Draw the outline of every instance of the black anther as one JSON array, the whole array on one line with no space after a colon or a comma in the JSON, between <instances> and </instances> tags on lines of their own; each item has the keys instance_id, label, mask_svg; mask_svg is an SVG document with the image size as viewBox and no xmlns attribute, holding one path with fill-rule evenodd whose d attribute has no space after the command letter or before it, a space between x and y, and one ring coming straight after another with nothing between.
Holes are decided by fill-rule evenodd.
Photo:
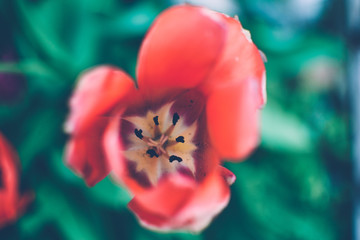
<instances>
[{"instance_id":1,"label":"black anther","mask_svg":"<svg viewBox=\"0 0 360 240\"><path fill-rule=\"evenodd\" d=\"M154 157L154 156L158 158L159 156L154 149L149 149L145 152L150 155L150 158Z\"/></svg>"},{"instance_id":2,"label":"black anther","mask_svg":"<svg viewBox=\"0 0 360 240\"><path fill-rule=\"evenodd\" d=\"M173 121L172 119L173 125L177 125L176 124L178 121L180 117L179 117L178 113L175 112L173 116Z\"/></svg>"},{"instance_id":3,"label":"black anther","mask_svg":"<svg viewBox=\"0 0 360 240\"><path fill-rule=\"evenodd\" d=\"M179 142L184 143L185 141L183 136L180 136L176 138L176 142Z\"/></svg>"},{"instance_id":4,"label":"black anther","mask_svg":"<svg viewBox=\"0 0 360 240\"><path fill-rule=\"evenodd\" d=\"M169 157L169 161L172 162L176 160L176 161L181 162L182 162L182 158L179 157L175 155L173 155Z\"/></svg>"},{"instance_id":5,"label":"black anther","mask_svg":"<svg viewBox=\"0 0 360 240\"><path fill-rule=\"evenodd\" d=\"M157 125L158 126L159 125L158 116L155 116L153 119L153 120L156 126Z\"/></svg>"},{"instance_id":6,"label":"black anther","mask_svg":"<svg viewBox=\"0 0 360 240\"><path fill-rule=\"evenodd\" d=\"M140 139L142 139L143 138L142 131L141 129L135 129L135 131L134 131L136 136Z\"/></svg>"}]
</instances>

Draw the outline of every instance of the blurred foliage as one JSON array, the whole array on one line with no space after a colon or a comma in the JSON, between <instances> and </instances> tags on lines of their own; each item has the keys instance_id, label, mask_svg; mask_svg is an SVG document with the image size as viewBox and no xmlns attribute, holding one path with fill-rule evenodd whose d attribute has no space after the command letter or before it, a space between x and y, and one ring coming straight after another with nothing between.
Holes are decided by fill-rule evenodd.
<instances>
[{"instance_id":1,"label":"blurred foliage","mask_svg":"<svg viewBox=\"0 0 360 240\"><path fill-rule=\"evenodd\" d=\"M22 189L32 189L36 194L36 199L22 218L16 223L0 231L0 239L67 239L71 240L122 239L198 239L320 240L351 239L351 166L349 150L349 115L344 74L346 50L341 28L344 16L342 1L318 0L309 1L289 0L202 1L198 0L187 1L194 4L203 4L226 13L238 15L244 27L251 30L253 40L266 55L268 103L262 112L262 140L258 149L247 161L237 164L230 163L224 164L237 175L237 180L232 187L232 198L229 205L202 234L195 235L183 233L165 234L154 233L140 227L135 218L125 207L131 196L107 178L93 188L89 188L62 163L63 149L67 138L62 129L68 111L67 102L78 74L88 68L100 64L111 64L119 67L134 76L137 54L142 40L150 24L160 12L171 5L183 1L137 0L1 0L0 5L0 82L7 73L14 81L17 98L0 101L0 129L18 150L22 163Z\"/></svg>"}]
</instances>

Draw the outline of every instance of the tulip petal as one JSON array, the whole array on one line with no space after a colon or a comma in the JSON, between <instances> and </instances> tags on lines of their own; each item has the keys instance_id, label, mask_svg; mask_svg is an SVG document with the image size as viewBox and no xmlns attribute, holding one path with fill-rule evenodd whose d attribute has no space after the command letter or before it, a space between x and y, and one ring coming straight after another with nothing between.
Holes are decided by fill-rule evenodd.
<instances>
[{"instance_id":1,"label":"tulip petal","mask_svg":"<svg viewBox=\"0 0 360 240\"><path fill-rule=\"evenodd\" d=\"M120 70L109 66L101 66L90 70L83 74L80 78L74 93L70 101L70 105L71 111L66 123L65 124L65 130L69 133L76 133L85 132L97 118L107 112L116 104L133 90L135 89L133 80L127 74Z\"/></svg>"},{"instance_id":2,"label":"tulip petal","mask_svg":"<svg viewBox=\"0 0 360 240\"><path fill-rule=\"evenodd\" d=\"M226 168L222 166L219 166L219 168L221 172L221 174L227 183L228 185L232 185L235 182L236 178L235 174L231 172L231 171Z\"/></svg>"},{"instance_id":3,"label":"tulip petal","mask_svg":"<svg viewBox=\"0 0 360 240\"><path fill-rule=\"evenodd\" d=\"M221 20L217 13L211 11L207 9L186 5L171 8L160 15L153 25L146 37L140 50L137 69L137 73L139 88L146 91L150 96L158 95L173 88L191 88L197 85L204 80L216 62L223 48L226 35L226 27Z\"/></svg>"},{"instance_id":4,"label":"tulip petal","mask_svg":"<svg viewBox=\"0 0 360 240\"><path fill-rule=\"evenodd\" d=\"M17 167L18 159L10 145L6 141L4 137L0 133L0 168L1 172L0 179L1 183L0 194L0 227L3 225L16 219L17 214L18 210L17 208L18 194L18 178Z\"/></svg>"},{"instance_id":5,"label":"tulip petal","mask_svg":"<svg viewBox=\"0 0 360 240\"><path fill-rule=\"evenodd\" d=\"M118 111L117 115L114 117L107 127L104 134L103 142L103 146L109 166L112 171L112 176L115 180L123 185L134 195L141 193L146 190L138 181L130 176L129 171L129 166L124 157L124 144L121 137L121 117L123 113L124 109Z\"/></svg>"},{"instance_id":6,"label":"tulip petal","mask_svg":"<svg viewBox=\"0 0 360 240\"><path fill-rule=\"evenodd\" d=\"M120 70L107 66L102 66L90 70L81 76L73 96L70 101L71 112L64 128L70 133L72 133L72 137L67 145L66 152L66 162L74 171L85 179L86 183L91 187L108 175L110 171L102 146L102 139L105 128L112 117L110 112L114 106L119 107L127 101L121 101L136 91L134 83L130 77Z\"/></svg>"},{"instance_id":7,"label":"tulip petal","mask_svg":"<svg viewBox=\"0 0 360 240\"><path fill-rule=\"evenodd\" d=\"M185 230L193 232L198 232L204 229L219 212L228 204L230 196L229 188L227 184L218 172L213 172L199 185L188 192L186 186L179 187L180 185L173 190L174 185L165 185L166 188L164 193L158 190L154 190L157 194L152 195L153 198L151 202L147 202L148 198L143 199L142 205L136 198L130 202L128 206L136 215L142 225L148 228L159 231L168 231ZM170 209L162 207L157 201L161 201L161 204L165 204L175 199L175 203L170 210L162 212L154 208L159 207L163 209ZM179 202L179 200L183 200L184 202ZM155 204L155 207L151 204Z\"/></svg>"},{"instance_id":8,"label":"tulip petal","mask_svg":"<svg viewBox=\"0 0 360 240\"><path fill-rule=\"evenodd\" d=\"M176 217L179 222L179 229L184 229L188 230L192 232L197 232L201 231L206 227L207 227L214 217L220 213L227 205L230 199L230 190L228 185L221 175L216 171L212 172L214 173L209 174L205 180L201 183L190 200L189 200L185 206L182 210Z\"/></svg>"},{"instance_id":9,"label":"tulip petal","mask_svg":"<svg viewBox=\"0 0 360 240\"><path fill-rule=\"evenodd\" d=\"M137 194L128 205L130 209L135 208L140 208L135 206L141 206L147 212L151 212L156 215L167 217L172 217L182 207L186 204L187 200L191 197L194 191L195 185L195 181L187 176L180 174L172 174L167 176L160 180L158 184L154 187L146 191L141 194Z\"/></svg>"},{"instance_id":10,"label":"tulip petal","mask_svg":"<svg viewBox=\"0 0 360 240\"><path fill-rule=\"evenodd\" d=\"M93 186L104 178L109 174L110 170L107 163L102 147L102 137L105 127L109 121L109 118L98 118L95 123L92 124L91 128L87 129L86 133L81 134L73 136L68 143L66 147L66 155L65 157L67 165L83 178L88 186Z\"/></svg>"},{"instance_id":11,"label":"tulip petal","mask_svg":"<svg viewBox=\"0 0 360 240\"><path fill-rule=\"evenodd\" d=\"M171 114L177 112L180 116L184 117L184 121L186 125L190 125L195 121L199 119L201 114L203 113L203 111L205 104L205 98L202 94L201 92L194 90L187 90L177 96L171 108Z\"/></svg>"},{"instance_id":12,"label":"tulip petal","mask_svg":"<svg viewBox=\"0 0 360 240\"><path fill-rule=\"evenodd\" d=\"M33 197L31 193L20 196L18 192L18 175L19 161L17 156L15 152L10 145L0 133L0 228L6 224L15 220L22 212L26 206Z\"/></svg>"},{"instance_id":13,"label":"tulip petal","mask_svg":"<svg viewBox=\"0 0 360 240\"><path fill-rule=\"evenodd\" d=\"M265 86L266 88L265 69L264 64L260 53L258 49L251 40L249 32L243 28L238 20L219 13L219 15L226 26L227 24L228 32L225 46L221 56L213 70L209 75L207 79L200 88L206 93L210 93L220 88L228 86L247 79L251 79L259 83L258 85L261 86L255 94L259 97L257 99L259 107L265 104L266 100L266 93Z\"/></svg>"},{"instance_id":14,"label":"tulip petal","mask_svg":"<svg viewBox=\"0 0 360 240\"><path fill-rule=\"evenodd\" d=\"M207 117L208 129L211 141L220 154L221 158L229 158L237 161L245 157L256 147L258 140L258 103L256 98L256 94L258 90L257 82L247 78L246 80L228 87L220 89L211 94L208 99L206 113L207 111Z\"/></svg>"}]
</instances>

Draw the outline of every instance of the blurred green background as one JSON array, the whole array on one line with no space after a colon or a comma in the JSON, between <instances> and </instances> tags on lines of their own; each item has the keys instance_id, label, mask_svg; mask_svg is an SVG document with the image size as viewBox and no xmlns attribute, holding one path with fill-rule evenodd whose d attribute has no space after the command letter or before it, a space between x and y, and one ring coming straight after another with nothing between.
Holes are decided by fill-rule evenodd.
<instances>
[{"instance_id":1,"label":"blurred green background","mask_svg":"<svg viewBox=\"0 0 360 240\"><path fill-rule=\"evenodd\" d=\"M134 76L137 56L141 42L150 24L159 13L168 7L184 1L98 0L0 0L0 129L18 151L22 162L21 189L33 189L37 196L24 215L15 223L0 230L0 239L67 239L71 240L124 239L197 239L292 240L322 240L351 239L352 225L352 181L351 176L349 114L346 77L346 40L344 36L345 1L337 0L238 0L209 1L201 0L187 1L194 4L201 5L232 15L237 14L244 27L250 30L253 40L266 55L268 103L262 112L262 139L259 147L246 162L225 165L236 174L237 180L231 188L232 197L229 205L202 234L194 235L185 233L171 234L160 234L143 229L125 206L130 198L124 190L106 179L93 188L89 188L63 164L63 150L67 137L63 131L63 124L68 112L67 103L78 74L85 69L100 64L111 64L119 67Z\"/></svg>"}]
</instances>

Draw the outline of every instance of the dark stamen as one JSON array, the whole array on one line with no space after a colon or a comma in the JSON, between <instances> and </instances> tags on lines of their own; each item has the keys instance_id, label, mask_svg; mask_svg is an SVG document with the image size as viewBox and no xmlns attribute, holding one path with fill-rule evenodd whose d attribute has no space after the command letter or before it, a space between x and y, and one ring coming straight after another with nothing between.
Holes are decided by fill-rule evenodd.
<instances>
[{"instance_id":1,"label":"dark stamen","mask_svg":"<svg viewBox=\"0 0 360 240\"><path fill-rule=\"evenodd\" d=\"M156 126L157 125L158 127L159 123L158 120L158 116L155 116L153 119L153 120Z\"/></svg>"},{"instance_id":2,"label":"dark stamen","mask_svg":"<svg viewBox=\"0 0 360 240\"><path fill-rule=\"evenodd\" d=\"M177 121L178 123L179 117L178 113L175 112L173 116L173 121L172 119L173 125L176 125Z\"/></svg>"},{"instance_id":3,"label":"dark stamen","mask_svg":"<svg viewBox=\"0 0 360 240\"><path fill-rule=\"evenodd\" d=\"M143 138L142 131L141 129L135 129L135 131L134 131L136 136L140 139L142 139Z\"/></svg>"},{"instance_id":4,"label":"dark stamen","mask_svg":"<svg viewBox=\"0 0 360 240\"><path fill-rule=\"evenodd\" d=\"M173 155L169 157L169 161L172 162L176 160L176 161L181 162L182 162L182 158L181 158L177 156Z\"/></svg>"},{"instance_id":5,"label":"dark stamen","mask_svg":"<svg viewBox=\"0 0 360 240\"><path fill-rule=\"evenodd\" d=\"M180 136L176 138L176 142L179 142L184 143L185 141L184 142L184 137L182 136Z\"/></svg>"},{"instance_id":6,"label":"dark stamen","mask_svg":"<svg viewBox=\"0 0 360 240\"><path fill-rule=\"evenodd\" d=\"M150 158L154 157L154 156L158 158L159 156L154 149L149 149L145 152L150 155Z\"/></svg>"}]
</instances>

